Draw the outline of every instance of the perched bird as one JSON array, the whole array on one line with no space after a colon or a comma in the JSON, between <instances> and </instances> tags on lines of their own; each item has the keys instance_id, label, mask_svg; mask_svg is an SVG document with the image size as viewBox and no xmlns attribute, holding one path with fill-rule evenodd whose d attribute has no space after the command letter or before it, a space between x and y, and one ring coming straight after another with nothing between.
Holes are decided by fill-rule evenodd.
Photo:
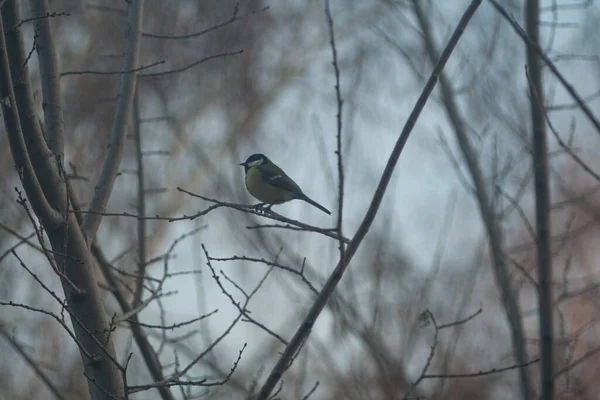
<instances>
[{"instance_id":1,"label":"perched bird","mask_svg":"<svg viewBox=\"0 0 600 400\"><path fill-rule=\"evenodd\" d=\"M276 165L263 154L252 154L245 162L240 164L245 167L245 182L248 193L263 203L256 206L262 206L267 205L266 209L269 210L273 205L287 202L294 199L298 199L303 200L316 207L331 216L331 212L304 194L300 187Z\"/></svg>"}]
</instances>

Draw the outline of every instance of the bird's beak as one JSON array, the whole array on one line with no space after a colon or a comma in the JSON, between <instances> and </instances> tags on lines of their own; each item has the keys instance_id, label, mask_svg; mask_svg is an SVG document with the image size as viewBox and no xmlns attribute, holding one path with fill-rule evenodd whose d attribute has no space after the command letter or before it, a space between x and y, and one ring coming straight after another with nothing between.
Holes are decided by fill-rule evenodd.
<instances>
[{"instance_id":1,"label":"bird's beak","mask_svg":"<svg viewBox=\"0 0 600 400\"><path fill-rule=\"evenodd\" d=\"M245 166L245 163L241 163L238 165L242 166Z\"/></svg>"}]
</instances>

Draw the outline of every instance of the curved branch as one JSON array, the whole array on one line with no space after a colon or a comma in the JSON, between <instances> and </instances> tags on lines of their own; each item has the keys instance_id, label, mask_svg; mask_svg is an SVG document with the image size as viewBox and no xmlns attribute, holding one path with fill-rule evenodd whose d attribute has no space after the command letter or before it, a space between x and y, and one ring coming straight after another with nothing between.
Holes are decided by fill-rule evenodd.
<instances>
[{"instance_id":1,"label":"curved branch","mask_svg":"<svg viewBox=\"0 0 600 400\"><path fill-rule=\"evenodd\" d=\"M315 301L301 325L296 332L261 388L256 398L258 400L266 400L284 373L289 367L296 354L310 333L317 318L324 308L340 280L344 272L370 228L384 196L401 153L419 116L432 92L441 73L467 25L483 0L473 0L464 13L425 86L414 107L391 153L368 210L362 222L340 261L326 283L323 289Z\"/></svg>"},{"instance_id":2,"label":"curved branch","mask_svg":"<svg viewBox=\"0 0 600 400\"><path fill-rule=\"evenodd\" d=\"M28 74L27 65L30 55L26 55L23 39L19 28L22 21L19 14L18 1L13 0L6 2L2 10L2 16L4 23L4 32L9 59L9 64L20 122L25 143L29 157L40 185L50 205L57 210L65 209L66 199L66 191L63 185L58 165L47 145L39 122L34 99ZM39 35L34 36L35 44Z\"/></svg>"},{"instance_id":3,"label":"curved branch","mask_svg":"<svg viewBox=\"0 0 600 400\"><path fill-rule=\"evenodd\" d=\"M44 226L56 226L63 220L62 215L50 205L39 182L30 158L19 117L19 106L13 89L13 85L8 54L9 50L5 39L6 33L4 27L5 23L11 24L16 14L10 11L16 10L14 2L5 5L0 23L0 65L0 100L3 118L16 168L32 207Z\"/></svg>"},{"instance_id":4,"label":"curved branch","mask_svg":"<svg viewBox=\"0 0 600 400\"><path fill-rule=\"evenodd\" d=\"M143 0L133 0L129 3L127 37L123 70L135 72L122 74L121 83L115 115L111 131L111 137L101 173L89 208L94 213L87 214L82 224L82 229L91 244L101 221L102 213L106 211L106 206L110 197L121 163L129 118L131 113L137 77L136 69L138 65L143 11Z\"/></svg>"},{"instance_id":5,"label":"curved branch","mask_svg":"<svg viewBox=\"0 0 600 400\"><path fill-rule=\"evenodd\" d=\"M37 40L36 49L38 56L43 98L43 103L46 139L49 149L57 156L62 159L64 151L64 129L61 98L60 93L60 75L53 37L50 27L48 6L46 0L31 0L30 2L33 15L35 19L35 28L39 35Z\"/></svg>"}]
</instances>

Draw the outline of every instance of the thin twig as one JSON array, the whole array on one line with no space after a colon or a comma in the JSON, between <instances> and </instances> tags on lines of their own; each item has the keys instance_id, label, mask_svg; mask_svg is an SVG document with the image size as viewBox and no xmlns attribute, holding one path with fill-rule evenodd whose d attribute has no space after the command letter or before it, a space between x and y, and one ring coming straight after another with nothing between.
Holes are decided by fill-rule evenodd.
<instances>
[{"instance_id":1,"label":"thin twig","mask_svg":"<svg viewBox=\"0 0 600 400\"><path fill-rule=\"evenodd\" d=\"M243 15L239 15L239 3L236 3L231 17L227 20L200 31L187 34L176 34L174 35L158 34L146 32L142 33L143 37L151 39L176 40L195 38L204 35L208 33L219 29L226 26L234 23L254 14L267 11L270 7L266 6L258 10L249 12Z\"/></svg>"},{"instance_id":2,"label":"thin twig","mask_svg":"<svg viewBox=\"0 0 600 400\"><path fill-rule=\"evenodd\" d=\"M211 258L208 253L203 243L202 248L207 260L207 264L212 274L213 278L221 290L221 291L231 302L246 319L247 321L257 326L264 331L281 342L282 344L286 345L289 343L279 335L252 317L250 315L250 311L244 306L243 308L239 301L238 303L235 299L225 288L221 282L220 278L213 267L211 262ZM236 284L235 286L242 292L247 300L250 296L247 294ZM275 268L272 266L269 271ZM232 281L225 276L231 283ZM222 275L224 271L220 271Z\"/></svg>"},{"instance_id":3,"label":"thin twig","mask_svg":"<svg viewBox=\"0 0 600 400\"><path fill-rule=\"evenodd\" d=\"M475 378L490 375L501 373L506 371L522 369L536 363L540 360L539 357L522 364L516 364L505 367L499 368L493 368L489 370L485 370L471 373L449 374L426 374L424 378L429 379L441 379L464 378Z\"/></svg>"},{"instance_id":4,"label":"thin twig","mask_svg":"<svg viewBox=\"0 0 600 400\"><path fill-rule=\"evenodd\" d=\"M420 375L412 384L407 392L403 398L403 400L407 400L412 393L419 384L426 378L428 369L431 365L438 343L439 328L435 319L432 313L428 309L425 312L421 314L421 319L423 323L428 324L430 320L433 324L434 330L434 334L428 357L427 358Z\"/></svg>"},{"instance_id":5,"label":"thin twig","mask_svg":"<svg viewBox=\"0 0 600 400\"><path fill-rule=\"evenodd\" d=\"M70 71L64 72L60 74L61 79L63 77L79 75L106 75L110 76L115 75L121 75L130 74L141 71L160 65L164 64L167 60L161 60L154 62L147 65L143 65L135 68L126 69L115 71L102 71L92 70Z\"/></svg>"},{"instance_id":6,"label":"thin twig","mask_svg":"<svg viewBox=\"0 0 600 400\"><path fill-rule=\"evenodd\" d=\"M342 121L343 101L341 96L340 79L340 74L337 51L335 40L334 25L330 7L330 0L325 0L325 14L329 32L330 44L332 55L332 63L334 71L335 83L335 90L337 106L337 113L336 118L337 122L336 145L336 151L338 179L338 206L336 230L339 237L339 246L340 262L344 264L345 243L341 239L343 236L343 223L344 185L344 172L342 156Z\"/></svg>"},{"instance_id":7,"label":"thin twig","mask_svg":"<svg viewBox=\"0 0 600 400\"><path fill-rule=\"evenodd\" d=\"M246 261L253 262L262 263L268 266L273 266L282 270L287 271L293 274L298 275L314 294L318 295L318 291L310 281L305 277L303 268L297 270L291 267L283 265L279 263L267 261L268 260L242 256L232 256L234 257L221 258L211 257L210 259L213 261L225 262L226 261Z\"/></svg>"},{"instance_id":8,"label":"thin twig","mask_svg":"<svg viewBox=\"0 0 600 400\"><path fill-rule=\"evenodd\" d=\"M154 73L139 74L139 79L157 78L164 77L178 73L183 72L196 66L202 64L211 60L216 59L237 55L243 53L243 50L237 50L239 51L225 52L205 57L201 59L182 67L165 71Z\"/></svg>"}]
</instances>

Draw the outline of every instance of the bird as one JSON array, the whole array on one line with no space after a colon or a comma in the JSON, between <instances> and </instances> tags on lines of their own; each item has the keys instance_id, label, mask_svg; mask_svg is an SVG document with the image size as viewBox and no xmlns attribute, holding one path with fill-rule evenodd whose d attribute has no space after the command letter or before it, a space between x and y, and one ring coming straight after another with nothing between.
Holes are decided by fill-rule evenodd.
<instances>
[{"instance_id":1,"label":"bird","mask_svg":"<svg viewBox=\"0 0 600 400\"><path fill-rule=\"evenodd\" d=\"M252 196L262 202L256 205L257 209L267 205L266 209L268 212L273 205L280 204L296 199L302 200L310 204L331 216L330 211L304 194L300 187L280 168L267 157L263 154L253 154L240 164L245 170L245 184L248 191Z\"/></svg>"}]
</instances>

